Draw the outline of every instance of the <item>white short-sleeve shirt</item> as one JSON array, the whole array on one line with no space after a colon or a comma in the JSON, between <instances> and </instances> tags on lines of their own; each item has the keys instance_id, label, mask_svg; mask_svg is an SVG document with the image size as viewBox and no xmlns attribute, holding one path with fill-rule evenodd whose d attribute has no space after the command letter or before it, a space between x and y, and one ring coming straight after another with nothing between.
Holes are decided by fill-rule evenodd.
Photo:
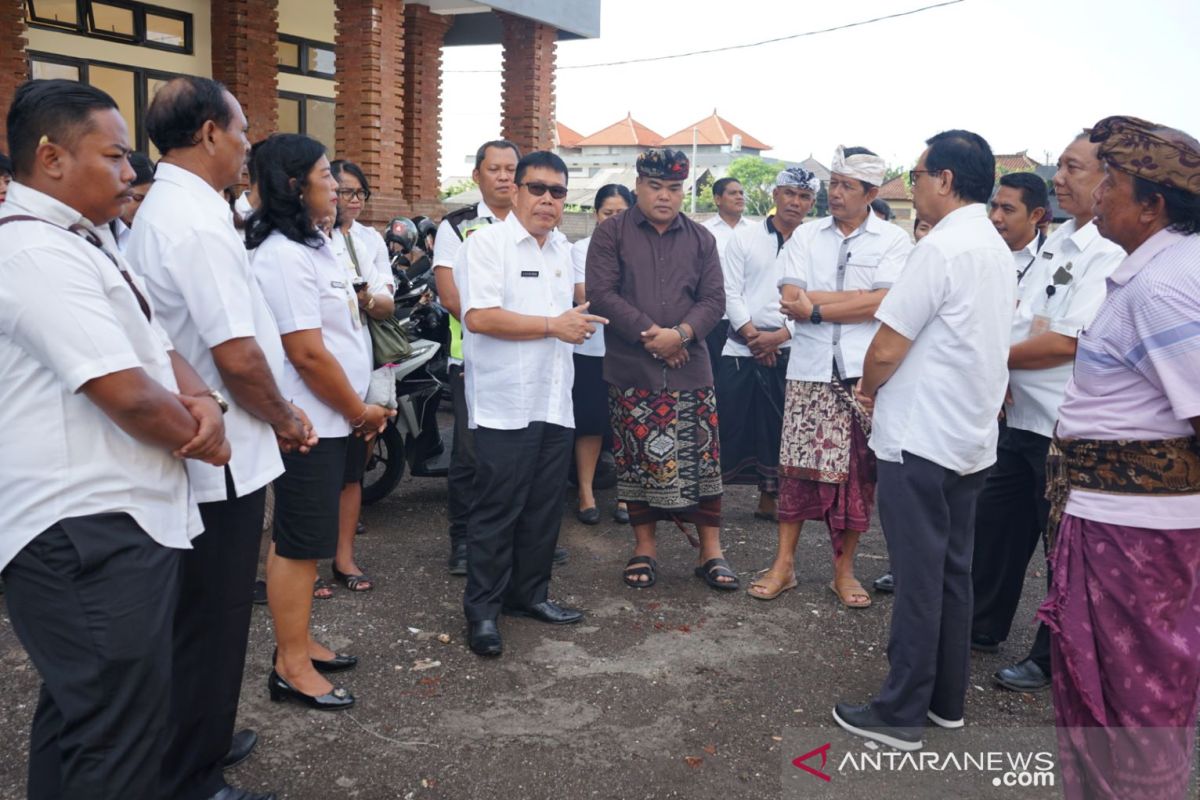
<instances>
[{"instance_id":1,"label":"white short-sleeve shirt","mask_svg":"<svg viewBox=\"0 0 1200 800\"><path fill-rule=\"evenodd\" d=\"M239 406L218 371L210 349L232 339L255 338L276 381L282 377L284 356L277 326L251 272L243 238L233 226L232 213L223 198L198 175L170 163L160 163L155 182L138 212L137 222L125 255L145 280L159 318L179 353L193 366L207 385L220 391L231 405L224 422L232 453L229 468L238 497L260 489L284 471L277 441L271 426ZM186 461L197 502L212 502L228 500L224 469L194 460Z\"/></svg>"},{"instance_id":2,"label":"white short-sleeve shirt","mask_svg":"<svg viewBox=\"0 0 1200 800\"><path fill-rule=\"evenodd\" d=\"M740 217L736 225L731 227L718 213L703 221L702 225L711 232L716 240L719 259L723 262L726 250L732 238L737 231L752 227L756 224L744 216Z\"/></svg>"},{"instance_id":3,"label":"white short-sleeve shirt","mask_svg":"<svg viewBox=\"0 0 1200 800\"><path fill-rule=\"evenodd\" d=\"M760 330L791 328L791 324L781 313L779 283L783 276L784 247L787 242L774 226L773 217L736 230L721 260L724 282L727 315L730 322L730 332L721 355L736 357L751 357L752 353L747 345L734 340L734 334L750 321ZM781 346L790 349L790 339Z\"/></svg>"},{"instance_id":4,"label":"white short-sleeve shirt","mask_svg":"<svg viewBox=\"0 0 1200 800\"><path fill-rule=\"evenodd\" d=\"M144 444L123 431L80 390L88 381L123 370L140 369L170 392L179 391L169 357L169 341L158 322L149 323L119 268L99 249L63 228L80 223L95 230L76 210L14 180L0 216L29 215L51 222L10 222L0 228L0 414L0 569L40 533L65 518L107 513L127 513L156 543L173 548L189 548L189 540L203 531L199 513L190 495L185 467L167 450ZM148 292L138 276L130 276L145 297Z\"/></svg>"},{"instance_id":5,"label":"white short-sleeve shirt","mask_svg":"<svg viewBox=\"0 0 1200 800\"><path fill-rule=\"evenodd\" d=\"M868 212L863 224L847 236L842 234L832 216L801 225L784 247L783 276L779 285L795 285L807 291L841 291L889 289L901 274L912 248L908 233ZM841 379L861 377L866 350L879 327L877 320L854 323L823 322L817 325L802 321L793 326L793 342L787 373L788 380L827 382L832 380L835 361Z\"/></svg>"},{"instance_id":6,"label":"white short-sleeve shirt","mask_svg":"<svg viewBox=\"0 0 1200 800\"><path fill-rule=\"evenodd\" d=\"M913 343L892 377L877 392L870 444L879 459L901 463L903 450L929 460L965 476L994 464L998 429L997 419L1008 381L1009 332L1016 297L1011 252L987 217L984 205L976 203L952 211L913 249L905 267L876 312L876 318Z\"/></svg>"},{"instance_id":7,"label":"white short-sleeve shirt","mask_svg":"<svg viewBox=\"0 0 1200 800\"><path fill-rule=\"evenodd\" d=\"M331 242L324 238L319 248L297 243L275 230L256 250L253 261L253 270L282 336L301 330L320 329L325 347L340 365L349 383L360 397L365 397L373 367L369 339L362 334L363 325L351 280L335 256ZM284 376L280 386L284 397L305 410L319 437L342 437L351 434L350 425L340 412L324 403L305 383L291 362L285 358Z\"/></svg>"},{"instance_id":8,"label":"white short-sleeve shirt","mask_svg":"<svg viewBox=\"0 0 1200 800\"><path fill-rule=\"evenodd\" d=\"M466 392L470 428L520 429L538 421L574 428L571 391L574 377L572 345L551 337L525 341L513 341L470 332L464 324L464 353ZM555 317L572 308L575 277L566 236L552 230L541 248L513 213L503 221L472 234L453 273L460 293L464 320L473 309L499 308L525 315Z\"/></svg>"},{"instance_id":9,"label":"white short-sleeve shirt","mask_svg":"<svg viewBox=\"0 0 1200 800\"><path fill-rule=\"evenodd\" d=\"M573 243L570 252L574 275L575 284L585 284L586 258L591 239L590 236ZM604 325L598 323L592 338L587 340L582 344L575 346L575 353L586 356L601 357L605 356Z\"/></svg>"},{"instance_id":10,"label":"white short-sleeve shirt","mask_svg":"<svg viewBox=\"0 0 1200 800\"><path fill-rule=\"evenodd\" d=\"M335 229L331 238L334 256L342 267L351 285L361 280L366 280L370 294L391 293L392 280L390 264L386 259L386 244L380 235L372 229L354 222L352 225L349 240L339 229ZM367 343L368 349L372 347L370 330L367 324L367 316L365 311L359 311L360 331ZM378 251L373 236L383 248L383 269L380 268ZM348 245L352 243L354 248L353 255Z\"/></svg>"},{"instance_id":11,"label":"white short-sleeve shirt","mask_svg":"<svg viewBox=\"0 0 1200 800\"><path fill-rule=\"evenodd\" d=\"M1012 345L1026 340L1035 332L1051 331L1075 339L1091 322L1106 295L1106 280L1125 258L1125 253L1118 245L1102 237L1092 221L1077 231L1075 220L1069 220L1048 238L1018 290L1018 302L1012 329ZM1013 401L1006 409L1007 426L1050 437L1073 370L1073 361L1055 367L1039 370L1011 369L1009 382Z\"/></svg>"}]
</instances>

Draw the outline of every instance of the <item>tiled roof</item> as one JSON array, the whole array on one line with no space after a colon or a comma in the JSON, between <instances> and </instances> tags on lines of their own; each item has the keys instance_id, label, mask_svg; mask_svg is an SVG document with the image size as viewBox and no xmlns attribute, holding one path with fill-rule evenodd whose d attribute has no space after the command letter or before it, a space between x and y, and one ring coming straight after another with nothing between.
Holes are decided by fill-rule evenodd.
<instances>
[{"instance_id":1,"label":"tiled roof","mask_svg":"<svg viewBox=\"0 0 1200 800\"><path fill-rule=\"evenodd\" d=\"M742 147L757 150L770 150L771 147L732 123L718 116L716 108L711 115L664 138L660 144L666 146L683 147L693 145L693 128L696 128L696 141L702 145L731 145L733 134L741 135Z\"/></svg>"},{"instance_id":2,"label":"tiled roof","mask_svg":"<svg viewBox=\"0 0 1200 800\"><path fill-rule=\"evenodd\" d=\"M658 146L662 141L662 136L633 119L631 115L627 113L627 117L597 132L582 138L574 145L578 147L595 146L630 146L653 147Z\"/></svg>"},{"instance_id":3,"label":"tiled roof","mask_svg":"<svg viewBox=\"0 0 1200 800\"><path fill-rule=\"evenodd\" d=\"M880 187L878 198L888 201L912 201L912 196L909 187L905 184L905 180L903 174L886 182Z\"/></svg>"},{"instance_id":4,"label":"tiled roof","mask_svg":"<svg viewBox=\"0 0 1200 800\"><path fill-rule=\"evenodd\" d=\"M994 156L998 170L1002 169L1009 172L1034 172L1041 164L1027 155L1027 151L1020 151L1019 153L1013 154L997 154Z\"/></svg>"},{"instance_id":5,"label":"tiled roof","mask_svg":"<svg viewBox=\"0 0 1200 800\"><path fill-rule=\"evenodd\" d=\"M560 122L556 121L556 134L557 146L565 148L575 148L583 138L583 136Z\"/></svg>"}]
</instances>

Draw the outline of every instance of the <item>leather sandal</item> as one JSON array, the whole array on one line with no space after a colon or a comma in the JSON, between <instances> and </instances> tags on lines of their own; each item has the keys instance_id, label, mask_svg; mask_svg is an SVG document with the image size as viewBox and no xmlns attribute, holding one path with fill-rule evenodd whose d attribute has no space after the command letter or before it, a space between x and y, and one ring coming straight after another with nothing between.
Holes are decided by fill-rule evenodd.
<instances>
[{"instance_id":1,"label":"leather sandal","mask_svg":"<svg viewBox=\"0 0 1200 800\"><path fill-rule=\"evenodd\" d=\"M747 589L747 593L756 599L764 601L773 600L786 591L796 588L798 584L794 574L786 581L779 581L777 577L770 574L770 568L760 572ZM773 591L770 587L772 583L776 584Z\"/></svg>"},{"instance_id":2,"label":"leather sandal","mask_svg":"<svg viewBox=\"0 0 1200 800\"><path fill-rule=\"evenodd\" d=\"M657 577L656 573L657 563L653 557L647 556L635 556L628 561L623 575L623 579L626 585L636 589L642 589L651 587L656 583ZM646 580L639 580L645 575Z\"/></svg>"},{"instance_id":3,"label":"leather sandal","mask_svg":"<svg viewBox=\"0 0 1200 800\"><path fill-rule=\"evenodd\" d=\"M838 582L835 578L829 585L830 590L836 595L843 606L853 609L860 609L870 607L872 603L871 597L857 579L846 579L841 582L841 588L839 589ZM857 596L863 599L856 602L852 599Z\"/></svg>"},{"instance_id":4,"label":"leather sandal","mask_svg":"<svg viewBox=\"0 0 1200 800\"><path fill-rule=\"evenodd\" d=\"M695 568L694 574L705 581L710 587L722 591L732 591L740 588L740 582L727 561L722 556L708 560L702 565ZM722 577L731 578L733 580L725 581L718 580Z\"/></svg>"},{"instance_id":5,"label":"leather sandal","mask_svg":"<svg viewBox=\"0 0 1200 800\"><path fill-rule=\"evenodd\" d=\"M349 590L353 592L365 592L374 589L373 580L366 575L361 573L357 574L351 574L343 573L334 565L331 567L333 578L343 585Z\"/></svg>"}]
</instances>

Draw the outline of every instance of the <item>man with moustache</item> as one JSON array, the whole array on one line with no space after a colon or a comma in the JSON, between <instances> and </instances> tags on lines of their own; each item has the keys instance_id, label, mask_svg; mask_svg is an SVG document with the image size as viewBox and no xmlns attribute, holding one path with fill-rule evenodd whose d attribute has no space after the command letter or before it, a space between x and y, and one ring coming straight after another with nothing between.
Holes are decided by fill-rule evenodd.
<instances>
[{"instance_id":1,"label":"man with moustache","mask_svg":"<svg viewBox=\"0 0 1200 800\"><path fill-rule=\"evenodd\" d=\"M1001 174L998 189L989 204L989 217L998 232L1012 251L1020 284L1032 268L1044 240L1039 228L1042 219L1049 214L1049 201L1046 182L1031 171Z\"/></svg>"},{"instance_id":2,"label":"man with moustache","mask_svg":"<svg viewBox=\"0 0 1200 800\"><path fill-rule=\"evenodd\" d=\"M820 179L800 166L778 172L772 194L777 211L762 222L736 231L722 260L727 313L732 324L716 377L716 388L726 411L721 459L723 484L757 485L759 492L759 506L754 516L774 521L778 488L778 461L791 330L780 310L779 282L782 277L784 246L811 210L820 189Z\"/></svg>"},{"instance_id":3,"label":"man with moustache","mask_svg":"<svg viewBox=\"0 0 1200 800\"><path fill-rule=\"evenodd\" d=\"M1046 499L1046 459L1060 403L1073 370L1078 334L1090 324L1104 297L1108 277L1124 257L1119 247L1101 236L1092 221L1091 194L1104 176L1096 145L1080 133L1061 154L1053 181L1060 206L1071 216L1042 246L1040 255L1028 262L1027 250L1017 254L1018 275L1025 273L1018 289L1018 303L1011 332L1009 391L997 449L997 462L991 470L977 504L972 582L975 602L972 625L972 649L994 653L1008 637L1020 598L1029 561L1044 533L1050 505ZM1034 691L1050 685L1049 631L1040 625L1028 656L1017 664L1004 667L993 675L1000 686L1016 691ZM1024 221L1023 215L1004 212L1004 207L1022 202L1004 186L1005 175L992 202L992 218L1005 217L997 229L1012 249L1015 240L1005 234L1017 228L1010 220ZM1019 239L1036 232L1032 223Z\"/></svg>"},{"instance_id":4,"label":"man with moustache","mask_svg":"<svg viewBox=\"0 0 1200 800\"><path fill-rule=\"evenodd\" d=\"M515 194L512 209L503 221L479 230L470 238L454 271L466 331L464 346L466 402L475 439L476 469L467 536L467 582L463 600L471 650L481 656L500 656L503 645L496 618L502 613L552 624L578 623L584 614L548 600L548 588L561 519L561 502L574 443L572 389L574 375L573 348L591 336L604 319L587 313L587 303L573 308L574 278L568 239L557 230L567 190L567 169L560 157L544 150L524 155L514 173Z\"/></svg>"},{"instance_id":5,"label":"man with moustache","mask_svg":"<svg viewBox=\"0 0 1200 800\"><path fill-rule=\"evenodd\" d=\"M795 586L794 553L805 520L822 521L828 530L833 558L831 589L846 608L866 608L872 600L854 574L854 559L859 539L869 526L875 497L875 459L868 448L869 420L853 399L854 388L860 378L866 349L879 325L873 316L901 271L912 246L901 228L881 220L871 210L886 169L884 160L865 147L838 147L834 155L828 188L829 216L808 224L785 247L784 275L779 281L783 313L792 320L793 339L787 374L787 390L780 455L778 548L773 565L751 586L750 595L766 601Z\"/></svg>"},{"instance_id":6,"label":"man with moustache","mask_svg":"<svg viewBox=\"0 0 1200 800\"><path fill-rule=\"evenodd\" d=\"M720 320L726 302L716 241L708 231L681 214L683 185L689 174L689 159L679 150L657 149L644 151L637 159L636 206L600 224L591 238L586 267L586 291L594 312L608 318L604 372L610 395L619 499L626 501L636 540L635 553L626 566L623 579L631 588L650 588L657 580L656 524L660 521L695 524L699 534L700 563L693 572L715 590L738 589L738 578L722 554L720 540L722 483L717 409L705 337Z\"/></svg>"},{"instance_id":7,"label":"man with moustache","mask_svg":"<svg viewBox=\"0 0 1200 800\"><path fill-rule=\"evenodd\" d=\"M1093 194L1096 229L1128 254L1107 280L1107 293L1092 323L1079 334L1075 368L1060 409L1049 461L1052 583L1039 615L1051 629L1054 702L1064 794L1067 799L1186 798L1195 764L1195 734L1200 694L1200 380L1200 141L1181 131L1131 117L1108 117L1092 127L1089 138L1104 166L1104 176Z\"/></svg>"}]
</instances>

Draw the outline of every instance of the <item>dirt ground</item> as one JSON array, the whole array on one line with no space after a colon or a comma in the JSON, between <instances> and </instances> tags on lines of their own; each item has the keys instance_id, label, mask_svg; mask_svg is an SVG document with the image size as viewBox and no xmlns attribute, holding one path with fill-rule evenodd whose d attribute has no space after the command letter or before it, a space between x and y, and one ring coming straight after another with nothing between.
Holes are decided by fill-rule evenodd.
<instances>
[{"instance_id":1,"label":"dirt ground","mask_svg":"<svg viewBox=\"0 0 1200 800\"><path fill-rule=\"evenodd\" d=\"M891 599L879 594L870 610L845 610L829 590L830 552L827 536L814 525L805 529L798 559L799 587L771 603L760 602L742 593L716 593L691 574L696 555L680 533L660 526L660 581L651 590L628 590L618 576L632 549L629 530L608 518L593 528L574 520L574 494L565 497L562 543L570 549L570 562L555 570L551 597L587 611L585 623L564 628L502 617L505 651L501 659L483 660L466 650L461 605L463 579L448 577L444 481L406 477L391 497L364 511L368 532L359 538L360 562L377 581L377 590L355 596L337 586L334 599L316 602L314 621L318 637L332 647L361 656L360 667L341 678L359 701L350 713L328 714L269 702L265 685L272 648L271 622L265 607L255 607L239 721L262 737L252 758L227 774L230 782L292 799L357 798L368 800L455 798L701 798L856 797L859 792L811 779L788 761L830 741L835 752L859 746L833 726L829 712L837 700L864 700L878 687L888 667L885 654ZM968 730L1010 732L1017 741L1031 728L1045 737L1053 724L1049 695L1016 695L992 686L991 672L1023 655L1032 639L1032 615L1045 578L1032 568L1012 638L999 655L975 657L967 709ZM23 798L28 731L38 681L5 617L0 622L0 653L6 700L0 722L0 798ZM756 495L747 487L732 487L725 496L725 552L745 583L771 560L775 526L752 518ZM906 793L921 798L992 796L944 774L909 775ZM858 573L865 584L887 568L886 547L877 527L863 538ZM951 747L958 732L931 729L926 750ZM1011 789L1000 797L1056 796ZM599 493L602 510L612 509L612 491Z\"/></svg>"}]
</instances>

